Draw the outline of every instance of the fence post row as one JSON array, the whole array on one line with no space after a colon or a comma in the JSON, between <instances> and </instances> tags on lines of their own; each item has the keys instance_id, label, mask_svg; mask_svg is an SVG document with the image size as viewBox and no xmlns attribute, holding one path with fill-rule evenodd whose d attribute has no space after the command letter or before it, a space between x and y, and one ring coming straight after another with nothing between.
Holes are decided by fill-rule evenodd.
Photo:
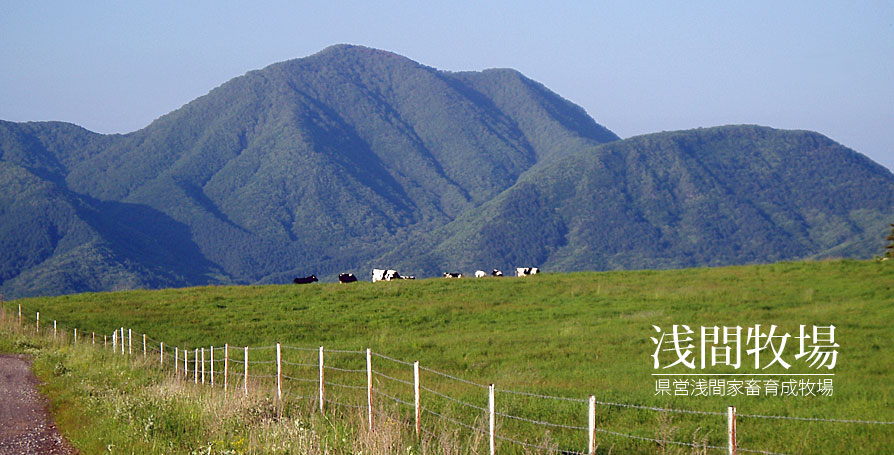
<instances>
[{"instance_id":1,"label":"fence post row","mask_svg":"<svg viewBox=\"0 0 894 455\"><path fill-rule=\"evenodd\" d=\"M372 355L371 348L366 348L367 397L368 429L374 431L374 412ZM489 455L496 455L495 417L495 384L488 384L488 425ZM596 402L595 395L589 395L588 400L588 421L587 432L588 436L587 455L596 455ZM419 361L413 361L415 424L415 432L418 438L421 434L421 382ZM727 413L728 435L728 455L737 455L736 406L728 406ZM324 346L319 346L319 413L325 413L325 366ZM195 348L193 379L198 385L200 369L202 378L201 382L205 385L205 348ZM282 404L282 343L276 343L276 380L277 400ZM125 333L123 327L112 332L112 351L117 354L119 341L121 348L120 354L125 355ZM249 363L249 346L244 346L244 365L243 388L245 396L248 395ZM224 344L224 391L228 391L229 361L229 344ZM187 381L189 377L188 350L183 347L183 376ZM210 346L210 386L214 388L214 346ZM174 362L175 376L179 375L179 356L181 349L175 346L175 357ZM159 342L159 362L164 368L164 342ZM127 330L128 353L132 356L132 329ZM147 357L147 335L143 333L143 357ZM39 335L40 313L36 312L35 329ZM58 336L57 321L53 319L54 339ZM77 344L78 330L73 328L73 344ZM103 347L107 348L108 336L103 334ZM92 332L92 344L96 345L96 333ZM21 324L21 304L19 304L19 316ZM891 423L889 422L867 422L871 423Z\"/></svg>"}]
</instances>

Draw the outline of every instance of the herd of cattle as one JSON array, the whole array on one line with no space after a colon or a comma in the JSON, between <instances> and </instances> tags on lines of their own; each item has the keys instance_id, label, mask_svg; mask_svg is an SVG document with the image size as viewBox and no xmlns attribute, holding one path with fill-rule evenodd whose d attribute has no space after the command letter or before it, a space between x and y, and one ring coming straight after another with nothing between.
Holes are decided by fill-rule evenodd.
<instances>
[{"instance_id":1,"label":"herd of cattle","mask_svg":"<svg viewBox=\"0 0 894 455\"><path fill-rule=\"evenodd\" d=\"M383 281L390 281L400 279L415 279L415 276L402 276L396 270L384 269L373 269L371 274L372 278L372 282ZM539 273L539 268L533 267L520 267L516 269L516 277L522 277ZM293 281L294 284L306 284L319 281L315 275L311 275L306 277L296 277ZM353 273L341 273L338 278L340 283L349 283L358 281L356 277ZM444 278L463 278L463 273L452 273L446 272L442 274ZM483 270L478 270L474 273L476 278L482 278L489 275ZM497 269L493 269L490 275L494 277L503 277L503 272Z\"/></svg>"}]
</instances>

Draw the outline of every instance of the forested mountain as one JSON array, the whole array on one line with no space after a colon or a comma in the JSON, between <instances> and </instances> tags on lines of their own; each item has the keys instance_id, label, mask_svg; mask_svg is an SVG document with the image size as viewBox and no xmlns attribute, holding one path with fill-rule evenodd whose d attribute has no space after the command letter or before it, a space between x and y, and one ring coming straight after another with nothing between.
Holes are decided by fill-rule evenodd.
<instances>
[{"instance_id":1,"label":"forested mountain","mask_svg":"<svg viewBox=\"0 0 894 455\"><path fill-rule=\"evenodd\" d=\"M550 270L661 268L768 262L794 258L869 257L882 251L885 222L894 216L894 178L889 170L817 133L802 131L785 131L753 126L729 126L640 136L575 152L524 175L516 185L479 207L469 211L428 237L402 246L386 260L431 273L448 268L471 269L485 263L507 268L516 264L535 264Z\"/></svg>"},{"instance_id":2,"label":"forested mountain","mask_svg":"<svg viewBox=\"0 0 894 455\"><path fill-rule=\"evenodd\" d=\"M872 256L894 211L894 177L888 170L816 133L782 131L753 127L730 127L651 135L621 141L577 106L513 70L451 73L437 70L386 51L339 44L306 58L279 63L234 79L138 131L124 135L99 135L66 123L0 123L0 291L12 297L122 288L182 286L215 283L279 283L307 273L330 279L343 270L366 276L370 267L400 266L404 272L426 275L445 270L538 265L551 270L712 265L831 255Z\"/></svg>"}]
</instances>

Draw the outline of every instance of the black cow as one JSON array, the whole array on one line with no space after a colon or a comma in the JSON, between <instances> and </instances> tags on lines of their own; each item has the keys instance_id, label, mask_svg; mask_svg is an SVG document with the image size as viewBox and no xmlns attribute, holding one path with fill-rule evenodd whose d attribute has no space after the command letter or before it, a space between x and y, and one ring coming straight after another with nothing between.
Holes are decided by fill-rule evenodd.
<instances>
[{"instance_id":1,"label":"black cow","mask_svg":"<svg viewBox=\"0 0 894 455\"><path fill-rule=\"evenodd\" d=\"M317 277L314 275L310 275L312 276L304 277L296 277L293 281L294 284L307 284L318 281Z\"/></svg>"},{"instance_id":2,"label":"black cow","mask_svg":"<svg viewBox=\"0 0 894 455\"><path fill-rule=\"evenodd\" d=\"M340 283L349 283L358 281L354 274L350 273L341 273L338 277Z\"/></svg>"}]
</instances>

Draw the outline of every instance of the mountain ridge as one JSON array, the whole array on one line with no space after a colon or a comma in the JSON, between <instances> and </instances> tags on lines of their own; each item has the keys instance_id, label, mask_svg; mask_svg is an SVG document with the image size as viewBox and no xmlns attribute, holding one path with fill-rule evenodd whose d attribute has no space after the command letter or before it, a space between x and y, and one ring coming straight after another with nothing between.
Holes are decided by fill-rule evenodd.
<instances>
[{"instance_id":1,"label":"mountain ridge","mask_svg":"<svg viewBox=\"0 0 894 455\"><path fill-rule=\"evenodd\" d=\"M894 187L894 176L870 160L818 134L747 126L732 126L639 136L623 140L589 116L583 109L513 69L491 69L478 72L444 72L390 52L350 45L336 45L304 58L275 63L230 80L140 130L122 135L101 135L67 123L0 123L0 161L9 179L22 178L17 202L0 206L0 227L8 237L9 257L26 258L7 265L0 290L14 296L104 290L111 286L156 287L222 283L275 283L311 273L332 281L337 273L398 265L413 274L433 275L442 268L540 265L552 270L705 265L818 256L835 247L844 255L869 256L869 231L894 211L890 198L873 203L864 183L848 194L846 182L871 175L881 192ZM763 253L709 255L686 238L700 238L722 250L723 229L689 220L714 216L709 206L727 207L719 212L730 233L752 228L756 239L776 245ZM735 210L761 213L747 196L765 184L764 202L781 201L762 224L751 226ZM847 172L794 160L779 167L779 151L788 149L835 163ZM84 264L77 265L76 248L59 248L65 236L51 233L61 225L77 227ZM636 242L655 235L687 260L651 253ZM44 181L56 186L59 209L45 203L54 193L37 191ZM814 212L797 211L798 200L779 195L797 190ZM611 220L609 233L586 228L586 221ZM97 266L118 280L98 280L88 272ZM737 159L736 146L752 154L745 166ZM822 195L834 187L853 199ZM804 188L785 184L785 175L800 180ZM48 274L59 278L50 286L39 281ZM807 246L804 239L816 241L821 248ZM55 212L57 223L42 214ZM610 261L605 250L620 256Z\"/></svg>"}]
</instances>

